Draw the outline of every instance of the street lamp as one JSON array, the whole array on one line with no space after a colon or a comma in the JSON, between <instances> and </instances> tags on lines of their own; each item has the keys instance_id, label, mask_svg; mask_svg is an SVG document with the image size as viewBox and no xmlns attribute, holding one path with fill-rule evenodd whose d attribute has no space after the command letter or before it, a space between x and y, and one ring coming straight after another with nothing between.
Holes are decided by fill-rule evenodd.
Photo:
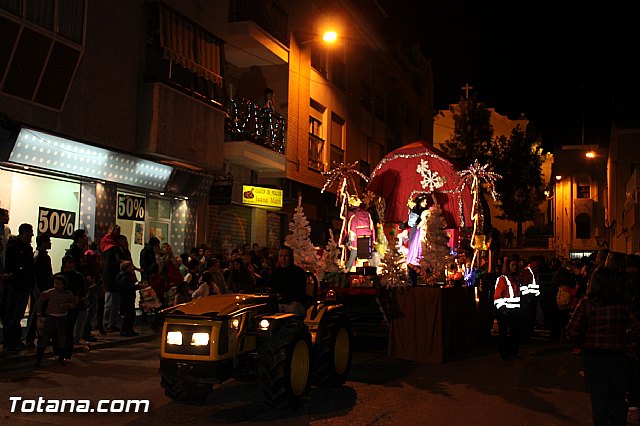
<instances>
[{"instance_id":1,"label":"street lamp","mask_svg":"<svg viewBox=\"0 0 640 426\"><path fill-rule=\"evenodd\" d=\"M327 45L332 45L337 43L338 37L338 33L333 30L329 30L322 33L321 37L317 37L321 34L316 34L316 36L308 40L302 41L299 46L304 46L310 43L322 41Z\"/></svg>"},{"instance_id":2,"label":"street lamp","mask_svg":"<svg viewBox=\"0 0 640 426\"><path fill-rule=\"evenodd\" d=\"M593 151L589 151L585 154L586 158L592 159L596 157L596 153Z\"/></svg>"},{"instance_id":3,"label":"street lamp","mask_svg":"<svg viewBox=\"0 0 640 426\"><path fill-rule=\"evenodd\" d=\"M332 44L336 42L338 37L336 31L331 30L325 32L322 37L323 41L327 43Z\"/></svg>"}]
</instances>

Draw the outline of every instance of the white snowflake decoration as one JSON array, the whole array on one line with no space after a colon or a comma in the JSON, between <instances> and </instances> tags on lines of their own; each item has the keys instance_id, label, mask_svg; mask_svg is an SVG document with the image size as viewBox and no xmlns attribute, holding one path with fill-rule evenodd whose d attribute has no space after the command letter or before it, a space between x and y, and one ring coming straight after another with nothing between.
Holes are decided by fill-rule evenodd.
<instances>
[{"instance_id":1,"label":"white snowflake decoration","mask_svg":"<svg viewBox=\"0 0 640 426\"><path fill-rule=\"evenodd\" d=\"M416 170L423 178L420 183L424 189L429 188L429 191L432 192L436 189L440 188L445 184L444 180L437 171L432 171L429 167L428 162L422 159Z\"/></svg>"}]
</instances>

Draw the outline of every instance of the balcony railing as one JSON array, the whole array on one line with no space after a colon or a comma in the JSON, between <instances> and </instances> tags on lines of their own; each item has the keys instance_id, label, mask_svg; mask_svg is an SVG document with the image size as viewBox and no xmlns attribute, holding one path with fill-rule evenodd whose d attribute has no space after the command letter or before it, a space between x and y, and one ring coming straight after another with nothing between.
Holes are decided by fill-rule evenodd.
<instances>
[{"instance_id":1,"label":"balcony railing","mask_svg":"<svg viewBox=\"0 0 640 426\"><path fill-rule=\"evenodd\" d=\"M229 22L253 21L279 41L289 48L288 13L277 2L273 1L267 2L263 0L230 0L229 7Z\"/></svg>"},{"instance_id":2,"label":"balcony railing","mask_svg":"<svg viewBox=\"0 0 640 426\"><path fill-rule=\"evenodd\" d=\"M285 154L285 139L286 119L279 114L269 109L261 107L248 100L244 99L240 101L231 100L231 110L228 114L225 120L225 141L249 141L281 154Z\"/></svg>"}]
</instances>

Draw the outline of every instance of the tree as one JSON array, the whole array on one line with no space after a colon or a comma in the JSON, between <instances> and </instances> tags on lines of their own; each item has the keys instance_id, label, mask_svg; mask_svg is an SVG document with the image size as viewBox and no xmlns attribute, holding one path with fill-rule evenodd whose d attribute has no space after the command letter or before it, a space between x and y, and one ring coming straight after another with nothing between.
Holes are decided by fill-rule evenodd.
<instances>
[{"instance_id":1,"label":"tree","mask_svg":"<svg viewBox=\"0 0 640 426\"><path fill-rule=\"evenodd\" d=\"M318 263L317 279L320 281L326 278L333 277L338 273L342 272L342 268L340 259L341 251L334 238L333 230L329 229L330 236L323 254Z\"/></svg>"},{"instance_id":2,"label":"tree","mask_svg":"<svg viewBox=\"0 0 640 426\"><path fill-rule=\"evenodd\" d=\"M290 234L285 237L285 245L289 247L293 250L294 258L294 263L304 269L305 271L315 273L317 266L317 259L316 250L311 241L309 236L311 231L308 220L306 219L301 202L301 197L299 197L297 206L292 220L289 224Z\"/></svg>"},{"instance_id":3,"label":"tree","mask_svg":"<svg viewBox=\"0 0 640 426\"><path fill-rule=\"evenodd\" d=\"M444 271L448 263L450 256L450 249L448 245L449 237L445 230L446 226L442 215L442 211L439 205L435 204L422 214L426 216L426 220L422 220L420 226L424 228L421 234L423 235L422 244L422 257L421 264L424 270L431 270L430 279L434 280L444 275Z\"/></svg>"},{"instance_id":4,"label":"tree","mask_svg":"<svg viewBox=\"0 0 640 426\"><path fill-rule=\"evenodd\" d=\"M453 112L454 124L454 130L452 138L444 142L443 149L444 153L456 160L463 169L469 167L477 158L481 164L485 164L488 160L493 136L493 128L490 122L491 115L491 111L485 108L483 104L479 102L474 96L472 99L460 101L458 108Z\"/></svg>"},{"instance_id":5,"label":"tree","mask_svg":"<svg viewBox=\"0 0 640 426\"><path fill-rule=\"evenodd\" d=\"M502 214L499 218L517 222L517 246L522 247L522 226L523 222L534 220L539 213L539 205L545 199L542 172L543 155L539 137L530 124L526 130L515 128L509 138L502 136L495 140L491 160L494 172L502 176L496 183L497 196Z\"/></svg>"},{"instance_id":6,"label":"tree","mask_svg":"<svg viewBox=\"0 0 640 426\"><path fill-rule=\"evenodd\" d=\"M407 269L405 256L400 253L397 245L393 244L388 247L385 253L381 266L381 272L379 276L381 286L390 288L399 287L405 287L410 285L407 275Z\"/></svg>"}]
</instances>

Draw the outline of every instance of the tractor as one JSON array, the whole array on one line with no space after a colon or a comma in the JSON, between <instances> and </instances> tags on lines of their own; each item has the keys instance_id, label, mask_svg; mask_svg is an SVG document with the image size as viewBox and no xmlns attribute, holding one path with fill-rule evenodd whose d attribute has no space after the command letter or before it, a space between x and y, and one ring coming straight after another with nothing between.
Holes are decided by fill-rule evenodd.
<instances>
[{"instance_id":1,"label":"tractor","mask_svg":"<svg viewBox=\"0 0 640 426\"><path fill-rule=\"evenodd\" d=\"M161 314L164 319L160 357L161 385L169 398L181 402L204 400L215 386L232 378L255 379L266 402L274 408L297 407L302 405L312 385L320 387L338 386L346 382L351 366L351 326L343 306L332 300L318 302L307 309L305 317L281 312L277 295L267 291L257 294L230 294L209 296L163 310Z\"/></svg>"}]
</instances>

